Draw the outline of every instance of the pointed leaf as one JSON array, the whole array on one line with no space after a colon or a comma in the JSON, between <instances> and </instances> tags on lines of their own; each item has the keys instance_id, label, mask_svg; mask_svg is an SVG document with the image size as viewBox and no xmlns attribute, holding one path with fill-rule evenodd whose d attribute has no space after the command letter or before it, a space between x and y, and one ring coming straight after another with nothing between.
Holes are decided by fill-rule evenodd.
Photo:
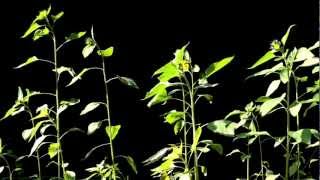
<instances>
[{"instance_id":1,"label":"pointed leaf","mask_svg":"<svg viewBox=\"0 0 320 180\"><path fill-rule=\"evenodd\" d=\"M89 112L90 112L95 109L100 105L102 104L99 102L92 102L88 104L87 104L85 108L81 111L80 115L84 115L88 113Z\"/></svg>"},{"instance_id":2,"label":"pointed leaf","mask_svg":"<svg viewBox=\"0 0 320 180\"><path fill-rule=\"evenodd\" d=\"M293 176L299 169L299 166L300 162L298 161L296 161L292 163L289 168L289 177Z\"/></svg>"},{"instance_id":3,"label":"pointed leaf","mask_svg":"<svg viewBox=\"0 0 320 180\"><path fill-rule=\"evenodd\" d=\"M48 150L48 154L50 158L51 159L57 155L60 148L60 147L59 143L51 143L49 146Z\"/></svg>"},{"instance_id":4,"label":"pointed leaf","mask_svg":"<svg viewBox=\"0 0 320 180\"><path fill-rule=\"evenodd\" d=\"M282 69L280 72L280 78L281 82L285 84L289 81L289 77L288 70L286 69Z\"/></svg>"},{"instance_id":5,"label":"pointed leaf","mask_svg":"<svg viewBox=\"0 0 320 180\"><path fill-rule=\"evenodd\" d=\"M176 136L180 131L181 133L181 131L184 126L184 121L182 120L178 120L180 121L176 121L176 123L174 125L174 132Z\"/></svg>"},{"instance_id":6,"label":"pointed leaf","mask_svg":"<svg viewBox=\"0 0 320 180\"><path fill-rule=\"evenodd\" d=\"M308 48L310 51L311 51L320 47L320 43L318 40L314 45Z\"/></svg>"},{"instance_id":7,"label":"pointed leaf","mask_svg":"<svg viewBox=\"0 0 320 180\"><path fill-rule=\"evenodd\" d=\"M121 127L121 125L116 125L114 126L107 126L105 129L108 136L111 140L114 140L116 137Z\"/></svg>"},{"instance_id":8,"label":"pointed leaf","mask_svg":"<svg viewBox=\"0 0 320 180\"><path fill-rule=\"evenodd\" d=\"M28 156L30 157L39 147L43 141L44 141L47 136L45 135L40 136L38 139L35 140L35 141Z\"/></svg>"},{"instance_id":9,"label":"pointed leaf","mask_svg":"<svg viewBox=\"0 0 320 180\"><path fill-rule=\"evenodd\" d=\"M218 71L231 62L234 58L234 56L229 56L231 57L227 57L217 62L212 63L205 71L205 78L208 78L209 77Z\"/></svg>"},{"instance_id":10,"label":"pointed leaf","mask_svg":"<svg viewBox=\"0 0 320 180\"><path fill-rule=\"evenodd\" d=\"M39 28L42 27L42 26L37 23L35 23L35 22L30 25L30 26L21 38L25 38L35 31Z\"/></svg>"},{"instance_id":11,"label":"pointed leaf","mask_svg":"<svg viewBox=\"0 0 320 180\"><path fill-rule=\"evenodd\" d=\"M290 131L288 135L295 140L296 143L300 143L311 144L312 133L311 129L299 129L301 130L294 131Z\"/></svg>"},{"instance_id":12,"label":"pointed leaf","mask_svg":"<svg viewBox=\"0 0 320 180\"><path fill-rule=\"evenodd\" d=\"M101 127L102 123L103 122L99 121L97 122L93 122L88 125L88 127L87 134L90 135L94 133L95 131Z\"/></svg>"},{"instance_id":13,"label":"pointed leaf","mask_svg":"<svg viewBox=\"0 0 320 180\"><path fill-rule=\"evenodd\" d=\"M272 51L269 51L257 61L250 67L249 68L249 69L253 69L271 60L276 57Z\"/></svg>"},{"instance_id":14,"label":"pointed leaf","mask_svg":"<svg viewBox=\"0 0 320 180\"><path fill-rule=\"evenodd\" d=\"M291 30L295 25L291 25L288 29L284 36L281 38L281 42L283 45L284 47L285 45Z\"/></svg>"},{"instance_id":15,"label":"pointed leaf","mask_svg":"<svg viewBox=\"0 0 320 180\"><path fill-rule=\"evenodd\" d=\"M280 174L268 174L267 173L266 178L265 180L276 180L279 176L280 178Z\"/></svg>"},{"instance_id":16,"label":"pointed leaf","mask_svg":"<svg viewBox=\"0 0 320 180\"><path fill-rule=\"evenodd\" d=\"M170 113L169 111L165 117L166 122L172 125L173 124L177 121L183 119L184 115L184 112L173 110L170 111Z\"/></svg>"},{"instance_id":17,"label":"pointed leaf","mask_svg":"<svg viewBox=\"0 0 320 180\"><path fill-rule=\"evenodd\" d=\"M319 57L311 57L313 58L309 58L304 61L299 67L308 67L313 66L319 64Z\"/></svg>"},{"instance_id":18,"label":"pointed leaf","mask_svg":"<svg viewBox=\"0 0 320 180\"><path fill-rule=\"evenodd\" d=\"M305 61L306 60L314 57L314 55L310 50L305 47L302 47L298 49L297 54L294 61L295 62Z\"/></svg>"},{"instance_id":19,"label":"pointed leaf","mask_svg":"<svg viewBox=\"0 0 320 180\"><path fill-rule=\"evenodd\" d=\"M232 122L227 120L217 120L212 122L207 125L208 129L215 133L217 133L226 136L234 136L235 132L235 131L237 128L237 123Z\"/></svg>"},{"instance_id":20,"label":"pointed leaf","mask_svg":"<svg viewBox=\"0 0 320 180\"><path fill-rule=\"evenodd\" d=\"M279 80L275 80L271 82L267 90L266 95L268 97L274 92L278 89L279 86L281 81Z\"/></svg>"},{"instance_id":21,"label":"pointed leaf","mask_svg":"<svg viewBox=\"0 0 320 180\"><path fill-rule=\"evenodd\" d=\"M0 166L0 174L3 172L5 167L4 166Z\"/></svg>"},{"instance_id":22,"label":"pointed leaf","mask_svg":"<svg viewBox=\"0 0 320 180\"><path fill-rule=\"evenodd\" d=\"M53 21L54 22L55 22L61 18L64 14L64 12L62 11L60 12L59 13L55 15L51 15L51 17Z\"/></svg>"},{"instance_id":23,"label":"pointed leaf","mask_svg":"<svg viewBox=\"0 0 320 180\"><path fill-rule=\"evenodd\" d=\"M33 36L32 40L33 38L33 41L35 41L45 36L49 35L50 31L47 27L45 27L41 29L37 29L34 33Z\"/></svg>"},{"instance_id":24,"label":"pointed leaf","mask_svg":"<svg viewBox=\"0 0 320 180\"><path fill-rule=\"evenodd\" d=\"M120 77L119 75L119 78L120 82L130 87L137 89L139 89L138 85L136 83L133 79L126 77L122 77L124 76Z\"/></svg>"},{"instance_id":25,"label":"pointed leaf","mask_svg":"<svg viewBox=\"0 0 320 180\"><path fill-rule=\"evenodd\" d=\"M82 53L83 57L86 58L92 53L95 48L96 45L87 45L83 48Z\"/></svg>"},{"instance_id":26,"label":"pointed leaf","mask_svg":"<svg viewBox=\"0 0 320 180\"><path fill-rule=\"evenodd\" d=\"M282 145L282 142L287 138L285 137L277 137L275 143L274 144L274 148L280 145L281 143Z\"/></svg>"},{"instance_id":27,"label":"pointed leaf","mask_svg":"<svg viewBox=\"0 0 320 180\"><path fill-rule=\"evenodd\" d=\"M64 180L76 180L76 176L75 172L67 170L64 175Z\"/></svg>"},{"instance_id":28,"label":"pointed leaf","mask_svg":"<svg viewBox=\"0 0 320 180\"><path fill-rule=\"evenodd\" d=\"M33 57L28 58L25 62L15 67L14 69L18 69L30 64L35 62L39 60L36 56L31 56Z\"/></svg>"},{"instance_id":29,"label":"pointed leaf","mask_svg":"<svg viewBox=\"0 0 320 180\"><path fill-rule=\"evenodd\" d=\"M196 130L193 140L192 147L191 145L191 150L192 152L196 151L199 140L202 133L202 128L200 127L199 126Z\"/></svg>"},{"instance_id":30,"label":"pointed leaf","mask_svg":"<svg viewBox=\"0 0 320 180\"><path fill-rule=\"evenodd\" d=\"M134 172L136 175L138 173L137 170L135 162L133 158L129 156L124 156L127 161L127 162L130 166L131 168Z\"/></svg>"},{"instance_id":31,"label":"pointed leaf","mask_svg":"<svg viewBox=\"0 0 320 180\"><path fill-rule=\"evenodd\" d=\"M296 117L299 113L302 106L302 103L297 103L293 104L289 109L290 113L293 117Z\"/></svg>"},{"instance_id":32,"label":"pointed leaf","mask_svg":"<svg viewBox=\"0 0 320 180\"><path fill-rule=\"evenodd\" d=\"M172 148L170 147L166 147L164 148L163 148L157 152L153 155L151 156L147 159L142 162L143 163L146 165L152 164L152 163L156 162L165 156Z\"/></svg>"},{"instance_id":33,"label":"pointed leaf","mask_svg":"<svg viewBox=\"0 0 320 180\"><path fill-rule=\"evenodd\" d=\"M65 37L66 42L67 41L70 41L78 39L82 37L86 34L86 31L81 31L83 32L76 32L72 33L67 37Z\"/></svg>"},{"instance_id":34,"label":"pointed leaf","mask_svg":"<svg viewBox=\"0 0 320 180\"><path fill-rule=\"evenodd\" d=\"M170 62L166 64L154 72L153 76L159 75L158 79L159 79L160 82L166 82L173 78L178 77L182 76L181 75L179 68L172 62Z\"/></svg>"},{"instance_id":35,"label":"pointed leaf","mask_svg":"<svg viewBox=\"0 0 320 180\"><path fill-rule=\"evenodd\" d=\"M97 53L99 56L105 57L109 57L113 55L114 47L112 46L104 50L98 50Z\"/></svg>"},{"instance_id":36,"label":"pointed leaf","mask_svg":"<svg viewBox=\"0 0 320 180\"><path fill-rule=\"evenodd\" d=\"M220 155L224 154L223 153L223 146L220 144L213 143L208 146L213 150L214 150Z\"/></svg>"},{"instance_id":37,"label":"pointed leaf","mask_svg":"<svg viewBox=\"0 0 320 180\"><path fill-rule=\"evenodd\" d=\"M280 97L271 99L268 100L263 103L260 108L260 113L262 117L266 115L272 110L273 110L273 108L280 104L283 99L284 99L286 95L284 92Z\"/></svg>"}]
</instances>

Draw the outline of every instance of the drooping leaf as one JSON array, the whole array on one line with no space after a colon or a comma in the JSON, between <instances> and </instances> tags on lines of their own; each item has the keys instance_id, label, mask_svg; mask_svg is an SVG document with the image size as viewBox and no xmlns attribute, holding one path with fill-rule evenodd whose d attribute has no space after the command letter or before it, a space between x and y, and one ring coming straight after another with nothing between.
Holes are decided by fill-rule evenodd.
<instances>
[{"instance_id":1,"label":"drooping leaf","mask_svg":"<svg viewBox=\"0 0 320 180\"><path fill-rule=\"evenodd\" d=\"M314 57L314 55L310 50L305 47L302 47L298 49L296 57L294 61L295 62L305 61L306 60Z\"/></svg>"},{"instance_id":2,"label":"drooping leaf","mask_svg":"<svg viewBox=\"0 0 320 180\"><path fill-rule=\"evenodd\" d=\"M83 32L75 32L70 34L69 36L65 37L66 42L67 41L71 41L74 40L79 39L85 35L86 33L86 31L81 31Z\"/></svg>"},{"instance_id":3,"label":"drooping leaf","mask_svg":"<svg viewBox=\"0 0 320 180\"><path fill-rule=\"evenodd\" d=\"M249 69L253 69L271 60L276 57L272 51L269 51L257 61L250 67L249 68Z\"/></svg>"},{"instance_id":4,"label":"drooping leaf","mask_svg":"<svg viewBox=\"0 0 320 180\"><path fill-rule=\"evenodd\" d=\"M47 136L48 135L43 135L41 136L35 140L35 141L28 156L30 157L39 147L40 146Z\"/></svg>"},{"instance_id":5,"label":"drooping leaf","mask_svg":"<svg viewBox=\"0 0 320 180\"><path fill-rule=\"evenodd\" d=\"M60 114L64 111L70 106L73 106L79 103L80 101L80 99L77 99L73 98L69 100L63 100L61 101L59 106L58 111L57 113Z\"/></svg>"},{"instance_id":6,"label":"drooping leaf","mask_svg":"<svg viewBox=\"0 0 320 180\"><path fill-rule=\"evenodd\" d=\"M134 172L136 175L138 172L136 166L136 164L134 160L131 156L124 156L128 164L129 164L131 168Z\"/></svg>"},{"instance_id":7,"label":"drooping leaf","mask_svg":"<svg viewBox=\"0 0 320 180\"><path fill-rule=\"evenodd\" d=\"M213 98L214 97L210 94L199 94L198 96L199 98L203 98L207 100L210 104L212 104Z\"/></svg>"},{"instance_id":8,"label":"drooping leaf","mask_svg":"<svg viewBox=\"0 0 320 180\"><path fill-rule=\"evenodd\" d=\"M74 70L70 67L60 66L60 67L56 69L58 70L53 69L53 71L58 73L60 76L63 72L67 72L71 75L70 76L74 77L75 75L75 74Z\"/></svg>"},{"instance_id":9,"label":"drooping leaf","mask_svg":"<svg viewBox=\"0 0 320 180\"><path fill-rule=\"evenodd\" d=\"M228 120L217 120L212 122L207 125L208 129L215 133L217 133L226 136L234 136L236 128L237 128L237 123L232 122Z\"/></svg>"},{"instance_id":10,"label":"drooping leaf","mask_svg":"<svg viewBox=\"0 0 320 180\"><path fill-rule=\"evenodd\" d=\"M224 119L229 119L231 117L235 115L238 115L244 112L240 111L241 110L233 110L233 111L227 114Z\"/></svg>"},{"instance_id":11,"label":"drooping leaf","mask_svg":"<svg viewBox=\"0 0 320 180\"><path fill-rule=\"evenodd\" d=\"M64 179L65 180L76 180L76 176L75 172L67 170L66 172L65 170Z\"/></svg>"},{"instance_id":12,"label":"drooping leaf","mask_svg":"<svg viewBox=\"0 0 320 180\"><path fill-rule=\"evenodd\" d=\"M130 87L137 89L139 89L138 85L136 83L133 79L127 77L121 76L119 76L119 78L120 82Z\"/></svg>"},{"instance_id":13,"label":"drooping leaf","mask_svg":"<svg viewBox=\"0 0 320 180\"><path fill-rule=\"evenodd\" d=\"M176 123L176 121L183 119L184 115L184 112L173 110L170 111L170 113L169 111L165 117L166 122L172 125L172 124Z\"/></svg>"},{"instance_id":14,"label":"drooping leaf","mask_svg":"<svg viewBox=\"0 0 320 180\"><path fill-rule=\"evenodd\" d=\"M199 140L202 133L202 128L200 127L199 126L196 130L194 137L193 142L191 146L191 151L194 152L196 151Z\"/></svg>"},{"instance_id":15,"label":"drooping leaf","mask_svg":"<svg viewBox=\"0 0 320 180\"><path fill-rule=\"evenodd\" d=\"M105 129L108 136L111 140L114 140L116 137L121 127L121 125L116 125L114 126L107 126Z\"/></svg>"},{"instance_id":16,"label":"drooping leaf","mask_svg":"<svg viewBox=\"0 0 320 180\"><path fill-rule=\"evenodd\" d=\"M263 76L267 76L280 70L284 68L283 62L281 62L275 65L271 68L269 69L265 69L253 74L254 75L252 75L246 78L248 79L252 77L260 76L265 75Z\"/></svg>"},{"instance_id":17,"label":"drooping leaf","mask_svg":"<svg viewBox=\"0 0 320 180\"><path fill-rule=\"evenodd\" d=\"M96 45L95 41L91 38L87 38L85 42L86 42L86 46L83 48L82 53L83 57L86 58L92 53L96 46Z\"/></svg>"},{"instance_id":18,"label":"drooping leaf","mask_svg":"<svg viewBox=\"0 0 320 180\"><path fill-rule=\"evenodd\" d=\"M45 104L41 106L36 109L36 112L39 113L30 120L34 120L47 117L49 116L49 109L47 104Z\"/></svg>"},{"instance_id":19,"label":"drooping leaf","mask_svg":"<svg viewBox=\"0 0 320 180\"><path fill-rule=\"evenodd\" d=\"M26 38L27 37L35 31L41 27L42 27L42 26L35 22L30 25L30 26L21 38Z\"/></svg>"},{"instance_id":20,"label":"drooping leaf","mask_svg":"<svg viewBox=\"0 0 320 180\"><path fill-rule=\"evenodd\" d=\"M317 131L313 129L300 129L296 131L290 131L288 135L295 140L296 143L304 143L309 145L310 144L311 144L312 135L315 134L316 134Z\"/></svg>"},{"instance_id":21,"label":"drooping leaf","mask_svg":"<svg viewBox=\"0 0 320 180\"><path fill-rule=\"evenodd\" d=\"M282 142L287 138L285 137L278 137L275 139L274 148L280 145L281 143L282 145Z\"/></svg>"},{"instance_id":22,"label":"drooping leaf","mask_svg":"<svg viewBox=\"0 0 320 180\"><path fill-rule=\"evenodd\" d=\"M170 86L171 85L167 82L161 82L156 85L148 92L144 98L144 100L152 97L152 99L148 102L147 106L150 107L156 104L161 103L166 101L171 97L169 96L168 96L166 88Z\"/></svg>"},{"instance_id":23,"label":"drooping leaf","mask_svg":"<svg viewBox=\"0 0 320 180\"><path fill-rule=\"evenodd\" d=\"M299 169L299 165L300 163L298 160L294 162L290 165L289 170L289 177L291 177L295 174L296 174Z\"/></svg>"},{"instance_id":24,"label":"drooping leaf","mask_svg":"<svg viewBox=\"0 0 320 180\"><path fill-rule=\"evenodd\" d=\"M320 47L320 41L317 41L314 45L308 48L310 51L311 51Z\"/></svg>"},{"instance_id":25,"label":"drooping leaf","mask_svg":"<svg viewBox=\"0 0 320 180\"><path fill-rule=\"evenodd\" d=\"M285 45L291 30L295 25L293 25L289 26L289 27L285 34L281 39L281 43L282 43L284 47Z\"/></svg>"},{"instance_id":26,"label":"drooping leaf","mask_svg":"<svg viewBox=\"0 0 320 180\"><path fill-rule=\"evenodd\" d=\"M181 133L181 131L185 124L183 120L179 120L175 122L174 127L174 132L176 136L180 131Z\"/></svg>"},{"instance_id":27,"label":"drooping leaf","mask_svg":"<svg viewBox=\"0 0 320 180\"><path fill-rule=\"evenodd\" d=\"M45 36L49 35L50 31L47 27L43 27L45 28L38 28L38 29L34 31L33 38L32 37L33 41L35 41Z\"/></svg>"},{"instance_id":28,"label":"drooping leaf","mask_svg":"<svg viewBox=\"0 0 320 180\"><path fill-rule=\"evenodd\" d=\"M213 143L208 146L213 150L215 150L218 154L222 155L223 153L223 146L220 144Z\"/></svg>"},{"instance_id":29,"label":"drooping leaf","mask_svg":"<svg viewBox=\"0 0 320 180\"><path fill-rule=\"evenodd\" d=\"M67 84L66 87L70 86L77 82L77 81L81 80L82 76L88 71L90 70L88 68L84 68L79 74L72 78L72 81L71 79L70 83Z\"/></svg>"},{"instance_id":30,"label":"drooping leaf","mask_svg":"<svg viewBox=\"0 0 320 180\"><path fill-rule=\"evenodd\" d=\"M112 46L104 50L98 50L97 53L99 56L105 57L109 57L113 55L114 47Z\"/></svg>"},{"instance_id":31,"label":"drooping leaf","mask_svg":"<svg viewBox=\"0 0 320 180\"><path fill-rule=\"evenodd\" d=\"M51 19L52 19L54 23L62 17L63 17L64 13L62 10L60 13L59 11L59 13L55 15L51 15Z\"/></svg>"},{"instance_id":32,"label":"drooping leaf","mask_svg":"<svg viewBox=\"0 0 320 180\"><path fill-rule=\"evenodd\" d=\"M23 63L15 67L14 69L18 69L30 64L35 62L39 60L36 56L31 56L33 57L30 57Z\"/></svg>"},{"instance_id":33,"label":"drooping leaf","mask_svg":"<svg viewBox=\"0 0 320 180\"><path fill-rule=\"evenodd\" d=\"M170 147L167 147L163 148L155 153L155 154L151 156L147 159L142 162L143 164L148 165L158 161L159 160L165 156L172 148Z\"/></svg>"},{"instance_id":34,"label":"drooping leaf","mask_svg":"<svg viewBox=\"0 0 320 180\"><path fill-rule=\"evenodd\" d=\"M95 131L101 127L102 123L103 122L99 121L97 122L93 122L88 125L88 127L87 134L90 135L94 133Z\"/></svg>"},{"instance_id":35,"label":"drooping leaf","mask_svg":"<svg viewBox=\"0 0 320 180\"><path fill-rule=\"evenodd\" d=\"M212 63L205 71L205 78L209 78L212 75L220 70L225 66L231 62L234 58L234 56L229 56L231 57L227 57L217 62Z\"/></svg>"},{"instance_id":36,"label":"drooping leaf","mask_svg":"<svg viewBox=\"0 0 320 180\"><path fill-rule=\"evenodd\" d=\"M290 106L289 110L291 115L294 117L296 117L299 113L302 106L302 103L294 103L294 104Z\"/></svg>"},{"instance_id":37,"label":"drooping leaf","mask_svg":"<svg viewBox=\"0 0 320 180\"><path fill-rule=\"evenodd\" d=\"M265 180L276 180L279 176L280 178L280 174L268 174L267 173L266 178Z\"/></svg>"},{"instance_id":38,"label":"drooping leaf","mask_svg":"<svg viewBox=\"0 0 320 180\"><path fill-rule=\"evenodd\" d=\"M229 153L225 156L227 157L237 153L243 154L242 153L239 149L235 149L233 150Z\"/></svg>"},{"instance_id":39,"label":"drooping leaf","mask_svg":"<svg viewBox=\"0 0 320 180\"><path fill-rule=\"evenodd\" d=\"M270 99L266 101L261 105L260 110L259 110L262 117L266 115L278 105L279 105L284 98L285 98L286 94L284 92L281 96L276 98Z\"/></svg>"},{"instance_id":40,"label":"drooping leaf","mask_svg":"<svg viewBox=\"0 0 320 180\"><path fill-rule=\"evenodd\" d=\"M280 78L281 82L285 84L289 81L289 76L288 71L285 67L285 69L282 69L280 72Z\"/></svg>"},{"instance_id":41,"label":"drooping leaf","mask_svg":"<svg viewBox=\"0 0 320 180\"><path fill-rule=\"evenodd\" d=\"M48 154L50 158L51 159L57 155L60 148L60 144L58 143L51 143L48 148Z\"/></svg>"},{"instance_id":42,"label":"drooping leaf","mask_svg":"<svg viewBox=\"0 0 320 180\"><path fill-rule=\"evenodd\" d=\"M93 111L95 109L100 105L102 104L99 102L92 102L88 104L87 104L85 108L81 111L80 115L84 115L88 113L89 112Z\"/></svg>"},{"instance_id":43,"label":"drooping leaf","mask_svg":"<svg viewBox=\"0 0 320 180\"><path fill-rule=\"evenodd\" d=\"M268 97L274 92L277 90L279 86L281 81L279 80L275 80L273 81L272 81L268 87L266 94L267 98Z\"/></svg>"}]
</instances>

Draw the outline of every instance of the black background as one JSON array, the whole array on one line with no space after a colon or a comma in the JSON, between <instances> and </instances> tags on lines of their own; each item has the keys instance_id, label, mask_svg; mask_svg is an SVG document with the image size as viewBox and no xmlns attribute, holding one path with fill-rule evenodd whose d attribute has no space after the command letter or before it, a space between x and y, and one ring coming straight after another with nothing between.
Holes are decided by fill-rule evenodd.
<instances>
[{"instance_id":1,"label":"black background","mask_svg":"<svg viewBox=\"0 0 320 180\"><path fill-rule=\"evenodd\" d=\"M214 104L201 104L198 108L198 120L203 123L222 118L227 112L243 106L257 97L264 94L270 80L255 80L245 81L245 77L252 73L246 69L260 57L269 47L269 43L275 38L280 38L291 24L297 24L289 40L290 45L298 46L311 46L318 38L319 17L318 12L318 1L314 0L303 1L277 0L240 2L231 0L206 2L196 1L190 2L166 1L134 2L97 0L85 1L47 1L33 0L29 1L14 1L1 5L6 11L2 11L2 40L0 68L1 94L0 112L4 113L15 100L18 85L35 90L53 89L53 76L45 64L35 64L18 71L11 68L18 65L27 57L34 55L45 58L51 58L51 42L44 39L34 43L29 39L19 39L38 11L47 8L50 3L54 13L64 10L65 16L56 26L59 43L69 33L79 31L89 31L93 24L96 38L102 47L115 46L115 56L109 60L108 69L111 75L117 74L130 77L136 80L141 90L136 90L125 87L116 81L110 86L112 119L124 125L116 141L116 154L131 155L137 161L139 173L134 179L149 179L149 167L142 167L141 162L166 144L179 141L173 135L172 128L163 122L160 115L169 109L165 107L146 108L146 102L141 100L145 94L156 82L150 78L155 70L173 58L173 52L190 41L189 49L194 63L199 64L202 69L211 63L227 56L236 55L235 60L222 71L216 74L210 81L220 83L220 86L210 91L214 96ZM62 116L62 126L63 132L71 127L79 127L83 129L92 121L103 117L103 112L97 112L84 117L78 115L81 109L89 102L100 99L103 95L101 78L98 73L88 73L79 84L62 90L62 97L67 98L76 97L81 99L81 104L73 108ZM91 147L108 140L102 129L96 135L88 136L77 133L67 136L63 145L66 161L71 162L71 167L83 177L83 169L99 162L106 155L101 150L85 161L80 161ZM234 179L245 174L245 167L238 158L227 158L211 153L201 161L209 166L208 179ZM21 131L30 125L23 115L5 121L0 124L0 137L19 154L28 152L30 148L21 138ZM81 55L83 40L68 44L59 56L61 65L74 67L78 73L84 67L99 65L97 56L84 60ZM282 173L283 162L282 153L272 149L272 145L265 145L266 157L270 159L274 168ZM261 124L268 130L272 129L276 133L284 132L284 120L275 118ZM226 154L233 149L231 140L207 132L206 137L224 144ZM315 111L313 120L302 125L308 127L317 127L317 115ZM65 76L65 82L60 83L62 88L70 80ZM35 103L42 102L42 99L35 99Z\"/></svg>"}]
</instances>

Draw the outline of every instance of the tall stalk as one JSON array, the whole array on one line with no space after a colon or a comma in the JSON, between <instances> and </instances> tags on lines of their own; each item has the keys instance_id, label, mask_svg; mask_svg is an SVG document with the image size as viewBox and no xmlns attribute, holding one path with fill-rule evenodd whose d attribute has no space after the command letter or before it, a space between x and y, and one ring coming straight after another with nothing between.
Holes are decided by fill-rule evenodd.
<instances>
[{"instance_id":1,"label":"tall stalk","mask_svg":"<svg viewBox=\"0 0 320 180\"><path fill-rule=\"evenodd\" d=\"M246 174L247 180L250 180L250 160L249 156L250 152L250 146L251 145L247 144L247 154L248 156L246 160Z\"/></svg>"},{"instance_id":2,"label":"tall stalk","mask_svg":"<svg viewBox=\"0 0 320 180\"><path fill-rule=\"evenodd\" d=\"M183 131L184 151L184 160L185 170L189 169L188 168L188 153L187 144L188 146L187 137L187 124L186 113L187 109L186 108L186 104L185 89L183 85L181 87L182 92L182 96L183 112L184 112L183 115L183 120L184 124ZM182 82L181 78L180 81L181 82Z\"/></svg>"},{"instance_id":3,"label":"tall stalk","mask_svg":"<svg viewBox=\"0 0 320 180\"><path fill-rule=\"evenodd\" d=\"M285 166L285 180L288 180L289 178L289 170L290 152L290 138L289 134L290 128L290 114L289 110L290 106L290 75L291 69L288 69L288 75L287 73L288 79L286 90L286 121L287 125L286 130L286 149ZM286 61L286 65L288 68L288 65Z\"/></svg>"}]
</instances>

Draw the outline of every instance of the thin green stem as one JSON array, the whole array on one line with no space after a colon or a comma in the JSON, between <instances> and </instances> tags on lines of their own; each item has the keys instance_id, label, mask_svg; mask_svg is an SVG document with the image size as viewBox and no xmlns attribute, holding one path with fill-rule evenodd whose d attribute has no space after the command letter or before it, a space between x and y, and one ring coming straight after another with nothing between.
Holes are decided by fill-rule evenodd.
<instances>
[{"instance_id":1,"label":"thin green stem","mask_svg":"<svg viewBox=\"0 0 320 180\"><path fill-rule=\"evenodd\" d=\"M247 158L246 163L246 179L249 180L250 180L250 158ZM247 153L248 157L250 153L250 146L251 145L247 144Z\"/></svg>"},{"instance_id":2,"label":"thin green stem","mask_svg":"<svg viewBox=\"0 0 320 180\"><path fill-rule=\"evenodd\" d=\"M286 96L287 105L286 109L286 119L287 123L286 132L286 149L285 166L285 180L288 180L289 178L289 170L290 152L290 138L289 134L290 128L290 114L289 110L290 106L290 70L288 70L288 79L289 79L287 83Z\"/></svg>"},{"instance_id":3,"label":"thin green stem","mask_svg":"<svg viewBox=\"0 0 320 180\"><path fill-rule=\"evenodd\" d=\"M259 147L260 159L260 166L261 170L260 171L262 175L262 180L264 179L264 174L263 159L263 155L262 144L260 136L258 138ZM260 131L260 128L257 120L255 116L253 119L256 124L257 128L257 131Z\"/></svg>"},{"instance_id":4,"label":"thin green stem","mask_svg":"<svg viewBox=\"0 0 320 180\"><path fill-rule=\"evenodd\" d=\"M299 98L299 89L298 91L299 86L298 82L296 78L295 73L293 73L293 77L295 86L295 101L298 102ZM300 179L300 169L299 171L300 167L300 144L297 144L297 158L299 162L298 164L297 179ZM296 125L298 127L296 127L298 131L300 128L300 119L299 112L296 117Z\"/></svg>"},{"instance_id":5,"label":"thin green stem","mask_svg":"<svg viewBox=\"0 0 320 180\"><path fill-rule=\"evenodd\" d=\"M0 153L0 158L4 161L7 167L9 174L9 179L12 180L13 180L13 175L12 177L13 174L11 170L10 165L6 158L2 155Z\"/></svg>"},{"instance_id":6,"label":"thin green stem","mask_svg":"<svg viewBox=\"0 0 320 180\"><path fill-rule=\"evenodd\" d=\"M187 140L187 127L186 120L187 122L186 117L186 106L185 91L184 86L181 86L182 90L182 96L183 112L184 112L183 115L184 126L183 130L184 142L184 160L185 170L188 170L188 157ZM180 80L181 82L181 79Z\"/></svg>"}]
</instances>

